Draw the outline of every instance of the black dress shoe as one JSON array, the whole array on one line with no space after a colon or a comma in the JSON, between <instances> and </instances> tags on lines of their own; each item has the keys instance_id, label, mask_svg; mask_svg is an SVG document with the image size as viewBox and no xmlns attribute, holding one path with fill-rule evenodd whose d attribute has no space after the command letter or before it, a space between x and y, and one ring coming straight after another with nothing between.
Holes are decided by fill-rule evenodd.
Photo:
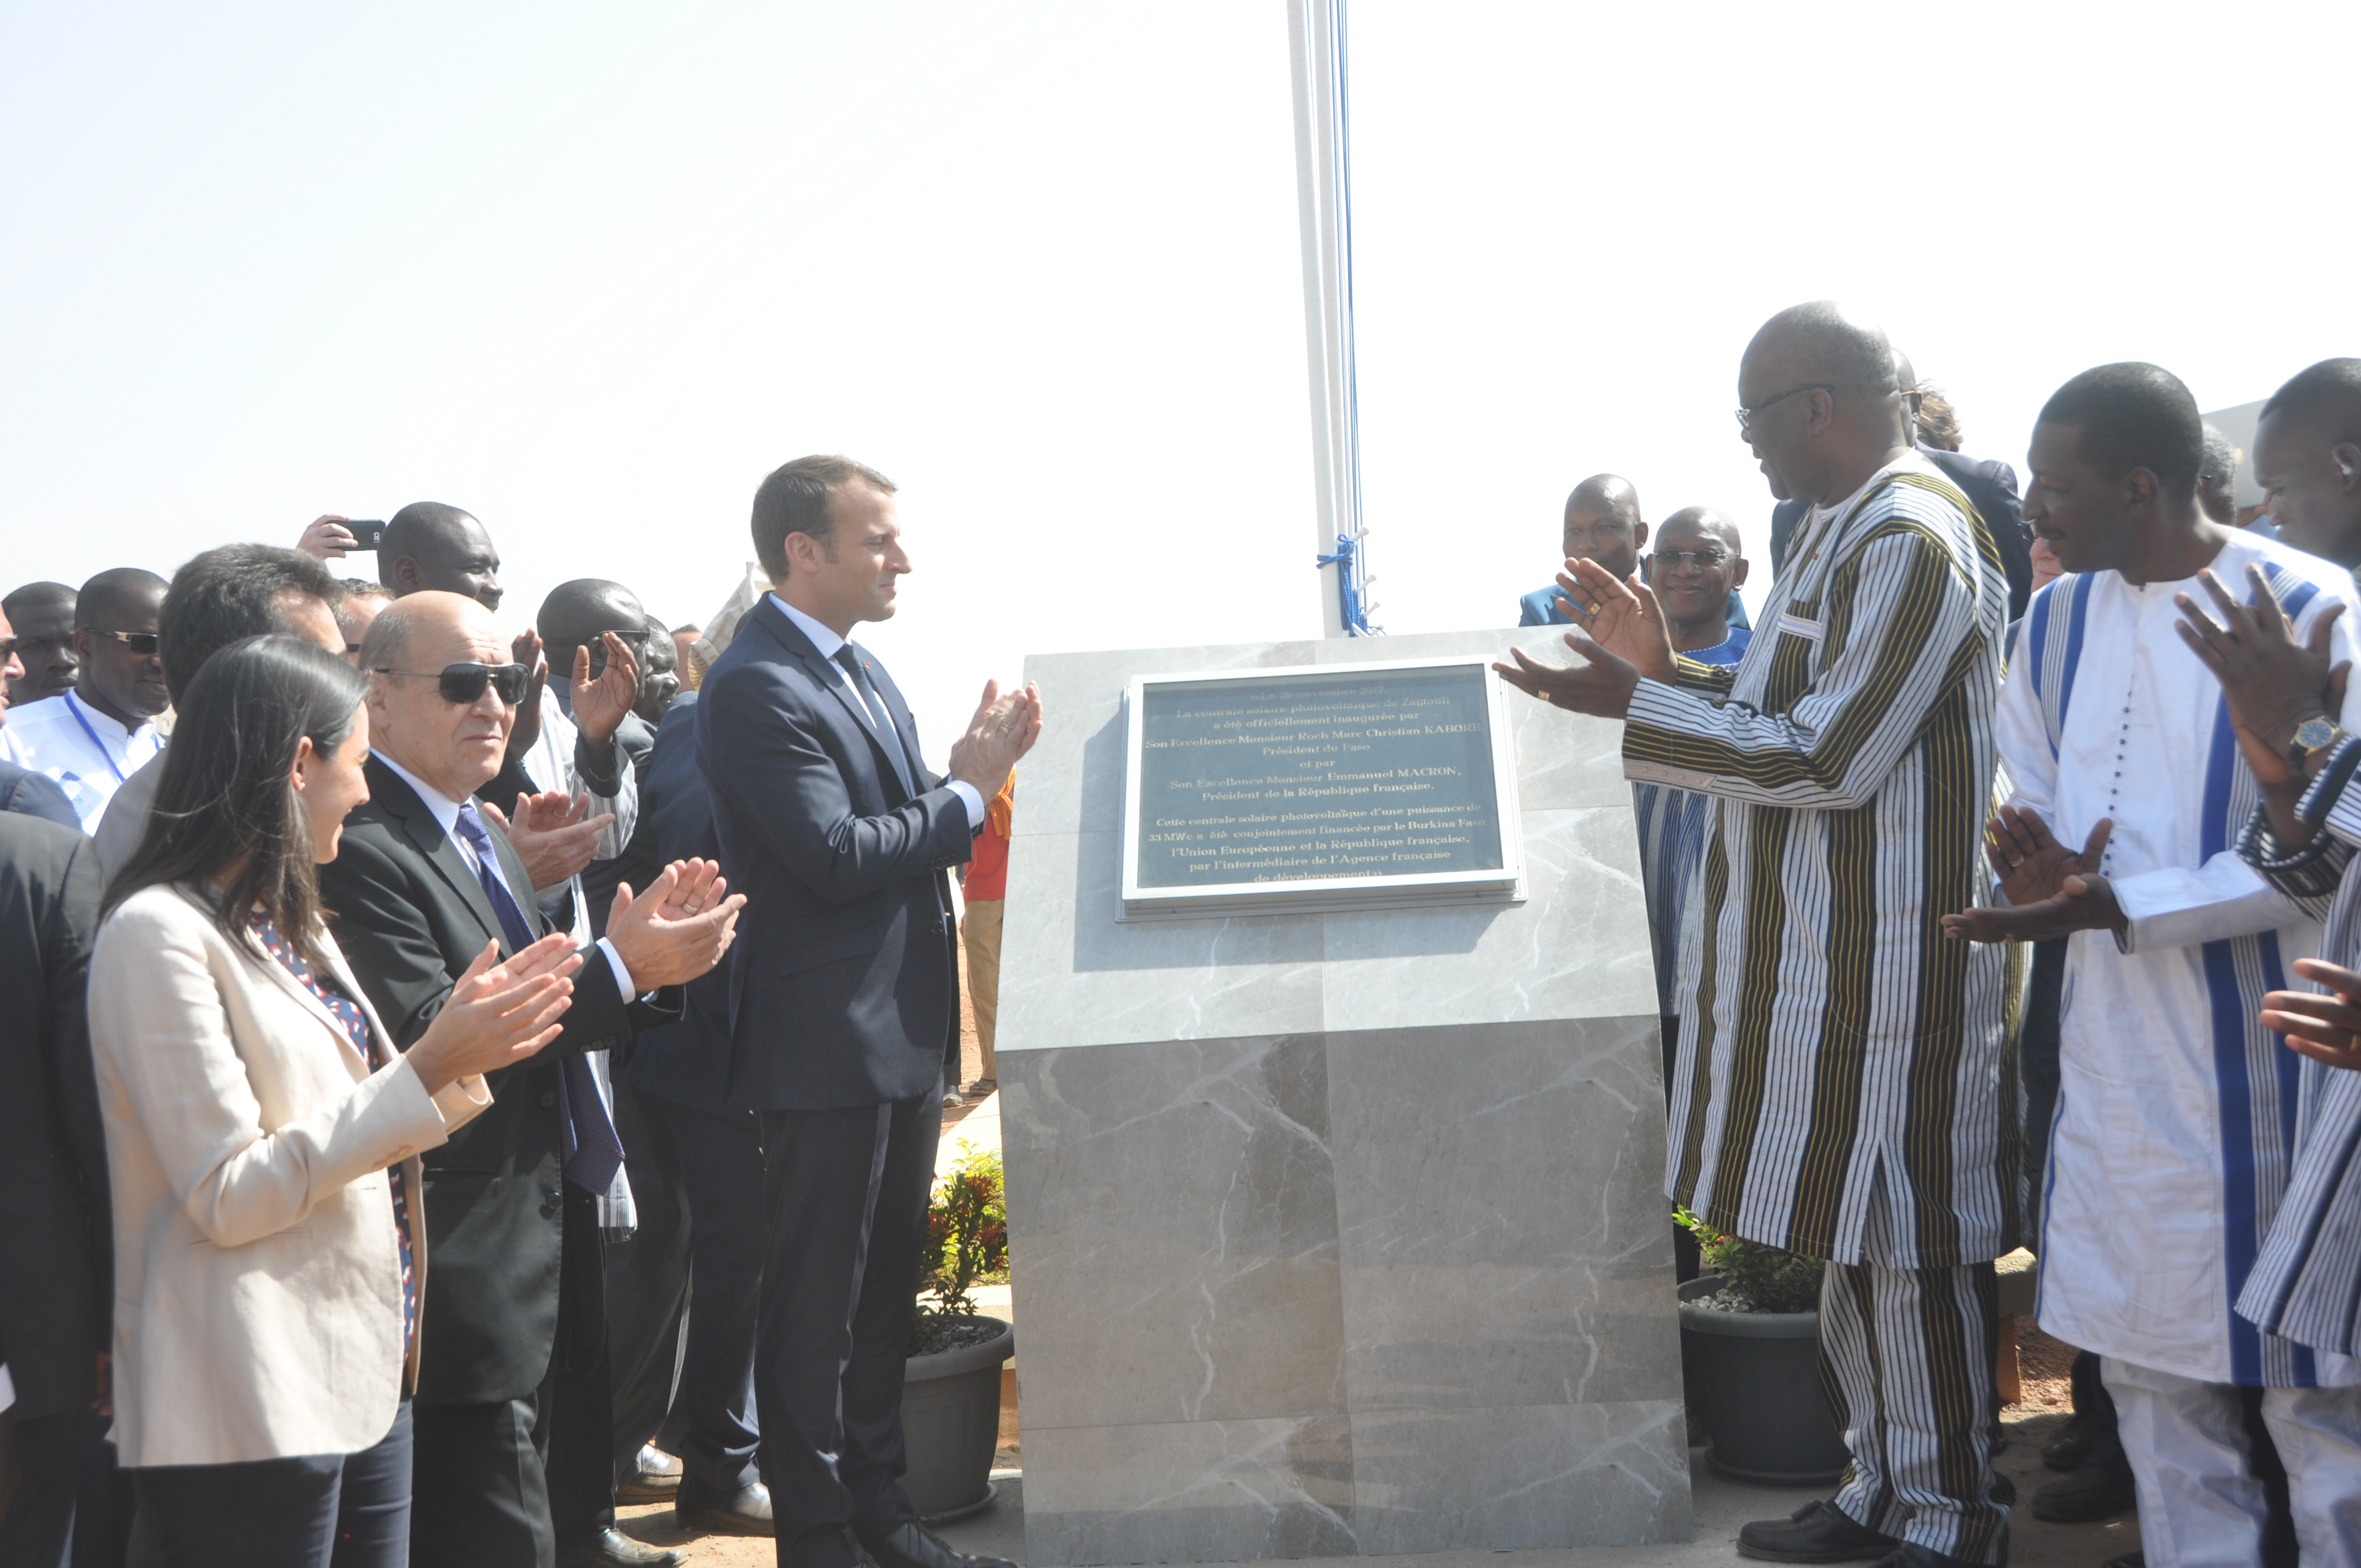
<instances>
[{"instance_id":1,"label":"black dress shoe","mask_svg":"<svg viewBox=\"0 0 2361 1568\"><path fill-rule=\"evenodd\" d=\"M1915 1543L1905 1543L1889 1555L1878 1561L1872 1568L1981 1568L1968 1560L1941 1553Z\"/></svg>"},{"instance_id":2,"label":"black dress shoe","mask_svg":"<svg viewBox=\"0 0 2361 1568\"><path fill-rule=\"evenodd\" d=\"M2065 1478L2040 1486L2030 1498L2029 1510L2036 1518L2055 1522L2088 1522L2110 1518L2133 1507L2136 1501L2136 1482L2128 1470L2113 1468L2090 1461Z\"/></svg>"},{"instance_id":3,"label":"black dress shoe","mask_svg":"<svg viewBox=\"0 0 2361 1568\"><path fill-rule=\"evenodd\" d=\"M2092 1457L2095 1448L2095 1441L2087 1424L2079 1419L2071 1420L2059 1434L2043 1446L2040 1457L2047 1467L2070 1474L2078 1470Z\"/></svg>"},{"instance_id":4,"label":"black dress shoe","mask_svg":"<svg viewBox=\"0 0 2361 1568\"><path fill-rule=\"evenodd\" d=\"M2107 1560L2101 1568L2145 1568L2144 1550L2136 1550Z\"/></svg>"},{"instance_id":5,"label":"black dress shoe","mask_svg":"<svg viewBox=\"0 0 2361 1568\"><path fill-rule=\"evenodd\" d=\"M1770 1562L1819 1563L1875 1560L1894 1552L1902 1543L1851 1519L1830 1501L1817 1500L1798 1509L1788 1519L1754 1521L1741 1527L1736 1547L1743 1557Z\"/></svg>"},{"instance_id":6,"label":"black dress shoe","mask_svg":"<svg viewBox=\"0 0 2361 1568\"><path fill-rule=\"evenodd\" d=\"M675 1523L683 1530L771 1538L774 1533L773 1505L767 1487L758 1482L728 1492L709 1491L684 1481L675 1500Z\"/></svg>"},{"instance_id":7,"label":"black dress shoe","mask_svg":"<svg viewBox=\"0 0 2361 1568\"><path fill-rule=\"evenodd\" d=\"M653 1475L643 1472L636 1472L617 1482L614 1499L620 1504L631 1505L673 1501L681 1484L680 1476Z\"/></svg>"},{"instance_id":8,"label":"black dress shoe","mask_svg":"<svg viewBox=\"0 0 2361 1568\"><path fill-rule=\"evenodd\" d=\"M682 1552L642 1543L610 1527L586 1540L559 1542L555 1558L559 1568L676 1568L686 1561Z\"/></svg>"},{"instance_id":9,"label":"black dress shoe","mask_svg":"<svg viewBox=\"0 0 2361 1568\"><path fill-rule=\"evenodd\" d=\"M880 1568L1018 1568L1007 1560L957 1552L915 1519L906 1521L884 1537L861 1536L861 1543Z\"/></svg>"}]
</instances>

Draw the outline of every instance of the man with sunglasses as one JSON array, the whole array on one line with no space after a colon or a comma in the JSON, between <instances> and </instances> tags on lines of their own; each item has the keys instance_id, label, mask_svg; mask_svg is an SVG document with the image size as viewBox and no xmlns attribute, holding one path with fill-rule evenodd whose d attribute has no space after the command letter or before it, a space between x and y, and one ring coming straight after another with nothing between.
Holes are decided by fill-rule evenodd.
<instances>
[{"instance_id":1,"label":"man with sunglasses","mask_svg":"<svg viewBox=\"0 0 2361 1568\"><path fill-rule=\"evenodd\" d=\"M113 797L130 775L164 748L153 720L170 705L159 651L158 629L166 586L164 578L144 569L126 567L101 572L79 589L74 640L81 670L76 688L47 703L31 705L0 736L0 757L45 774L65 792L85 832L94 832Z\"/></svg>"},{"instance_id":2,"label":"man with sunglasses","mask_svg":"<svg viewBox=\"0 0 2361 1568\"><path fill-rule=\"evenodd\" d=\"M625 1154L585 1053L627 1048L641 1024L678 1015L673 988L709 970L730 944L741 898L728 896L708 861L677 861L629 899L620 889L598 951L577 975L563 1036L533 1061L493 1076L494 1107L427 1159L423 1195L432 1282L423 1308L412 1560L442 1565L673 1564L678 1554L641 1545L614 1530L600 1210ZM519 854L474 794L501 770L527 675L481 604L455 594L422 590L380 612L363 648L370 675L368 800L349 815L337 860L321 868L322 903L337 912L332 928L388 1028L405 1046L425 1029L469 960L490 940L507 953L577 924L572 908L544 912ZM553 1448L571 1442L597 1457L590 1475L553 1461Z\"/></svg>"}]
</instances>

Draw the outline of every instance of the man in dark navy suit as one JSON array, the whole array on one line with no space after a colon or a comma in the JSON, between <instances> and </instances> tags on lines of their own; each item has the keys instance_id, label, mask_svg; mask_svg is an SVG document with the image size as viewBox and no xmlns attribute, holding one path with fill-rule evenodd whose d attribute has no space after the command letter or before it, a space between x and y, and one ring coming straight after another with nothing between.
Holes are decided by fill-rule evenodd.
<instances>
[{"instance_id":1,"label":"man in dark navy suit","mask_svg":"<svg viewBox=\"0 0 2361 1568\"><path fill-rule=\"evenodd\" d=\"M1939 399L1941 394L1920 389L1908 357L1895 354L1897 383L1911 400L1919 453L1938 468L1964 493L1990 531L2001 556L2009 585L2012 621L2023 616L2034 585L2029 540L2025 532L2016 476L2012 466L2004 461L1977 459L1958 452L1959 433L1955 417L1931 422L1924 418L1921 399ZM1783 574L1790 533L1807 508L1806 502L1782 501L1774 508L1771 534L1771 554L1774 576ZM1949 404L1944 400L1939 406L1947 417Z\"/></svg>"},{"instance_id":2,"label":"man in dark navy suit","mask_svg":"<svg viewBox=\"0 0 2361 1568\"><path fill-rule=\"evenodd\" d=\"M787 1568L973 1568L921 1526L897 1481L905 1469L900 1399L925 1214L939 1134L945 1071L958 1043L957 943L946 873L969 859L989 800L1040 732L1038 691L1002 694L992 682L940 780L924 767L914 721L894 681L849 635L857 623L892 616L898 578L908 572L890 480L844 457L803 457L764 480L752 506L752 543L774 586L703 680L697 713L699 764L708 786L725 873L749 901L730 975L729 1102L761 1112L770 1245L763 1277L755 1378L763 1453L774 1514L778 1562Z\"/></svg>"}]
</instances>

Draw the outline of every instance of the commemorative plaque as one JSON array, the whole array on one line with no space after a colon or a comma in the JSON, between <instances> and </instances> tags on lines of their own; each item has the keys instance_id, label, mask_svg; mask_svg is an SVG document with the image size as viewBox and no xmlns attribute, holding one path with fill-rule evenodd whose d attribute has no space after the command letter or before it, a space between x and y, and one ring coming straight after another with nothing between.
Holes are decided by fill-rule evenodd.
<instances>
[{"instance_id":1,"label":"commemorative plaque","mask_svg":"<svg viewBox=\"0 0 2361 1568\"><path fill-rule=\"evenodd\" d=\"M1125 919L1519 899L1521 871L1512 759L1500 685L1486 660L1462 658L1137 677L1129 685L1122 916Z\"/></svg>"}]
</instances>

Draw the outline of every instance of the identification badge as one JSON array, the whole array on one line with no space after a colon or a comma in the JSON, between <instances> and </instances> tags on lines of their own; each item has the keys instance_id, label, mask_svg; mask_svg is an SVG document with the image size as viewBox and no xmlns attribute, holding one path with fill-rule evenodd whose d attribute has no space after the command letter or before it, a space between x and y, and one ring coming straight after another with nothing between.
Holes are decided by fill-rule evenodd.
<instances>
[{"instance_id":1,"label":"identification badge","mask_svg":"<svg viewBox=\"0 0 2361 1568\"><path fill-rule=\"evenodd\" d=\"M1777 621L1778 630L1783 633L1797 635L1817 643L1824 640L1827 630L1823 623L1783 612L1779 616Z\"/></svg>"}]
</instances>

